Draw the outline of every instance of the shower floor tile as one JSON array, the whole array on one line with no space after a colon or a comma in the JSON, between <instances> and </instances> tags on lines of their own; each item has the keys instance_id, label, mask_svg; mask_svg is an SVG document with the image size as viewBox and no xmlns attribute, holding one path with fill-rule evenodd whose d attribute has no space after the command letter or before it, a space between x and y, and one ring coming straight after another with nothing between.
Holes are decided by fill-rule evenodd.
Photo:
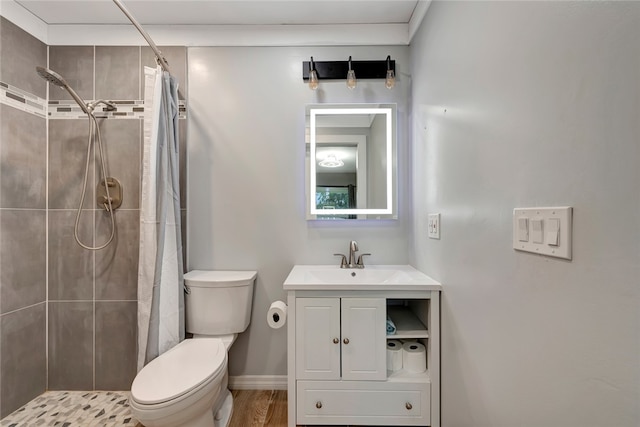
<instances>
[{"instance_id":1,"label":"shower floor tile","mask_svg":"<svg viewBox=\"0 0 640 427\"><path fill-rule=\"evenodd\" d=\"M49 391L37 397L11 414L0 420L0 427L26 427L45 426L68 427L89 427L98 426L109 427L113 426L132 427L141 426L131 415L128 401L129 393L125 391Z\"/></svg>"}]
</instances>

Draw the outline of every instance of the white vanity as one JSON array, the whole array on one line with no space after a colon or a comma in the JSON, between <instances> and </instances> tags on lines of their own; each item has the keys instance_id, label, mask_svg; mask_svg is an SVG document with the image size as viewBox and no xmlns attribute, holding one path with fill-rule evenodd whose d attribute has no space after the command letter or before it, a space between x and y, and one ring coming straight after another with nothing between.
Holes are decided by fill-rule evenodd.
<instances>
[{"instance_id":1,"label":"white vanity","mask_svg":"<svg viewBox=\"0 0 640 427\"><path fill-rule=\"evenodd\" d=\"M410 266L368 266L363 269L342 269L337 266L319 265L297 265L291 271L283 286L288 293L288 426L305 425L387 425L440 426L440 284ZM387 340L414 341L425 346L426 352L426 364L424 372L409 372L405 369L387 371ZM389 316L396 328L395 334L387 334L387 320Z\"/></svg>"}]
</instances>

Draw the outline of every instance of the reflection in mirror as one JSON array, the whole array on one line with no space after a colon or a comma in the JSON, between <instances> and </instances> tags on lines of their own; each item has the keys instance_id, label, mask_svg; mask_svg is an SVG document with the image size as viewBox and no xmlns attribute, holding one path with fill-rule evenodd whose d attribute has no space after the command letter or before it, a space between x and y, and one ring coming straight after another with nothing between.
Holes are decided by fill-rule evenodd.
<instances>
[{"instance_id":1,"label":"reflection in mirror","mask_svg":"<svg viewBox=\"0 0 640 427\"><path fill-rule=\"evenodd\" d=\"M337 105L322 104L307 106L307 219L385 219L396 218L394 194L393 188L395 181L395 104L359 104Z\"/></svg>"}]
</instances>

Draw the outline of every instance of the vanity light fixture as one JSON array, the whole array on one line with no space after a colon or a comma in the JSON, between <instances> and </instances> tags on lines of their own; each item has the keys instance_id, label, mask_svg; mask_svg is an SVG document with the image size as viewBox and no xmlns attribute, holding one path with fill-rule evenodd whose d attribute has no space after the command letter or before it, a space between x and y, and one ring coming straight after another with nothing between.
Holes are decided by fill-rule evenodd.
<instances>
[{"instance_id":1,"label":"vanity light fixture","mask_svg":"<svg viewBox=\"0 0 640 427\"><path fill-rule=\"evenodd\" d=\"M310 88L314 91L318 86L319 80L342 80L346 78L347 88L353 89L357 86L356 74L358 80L367 79L384 79L386 87L390 89L394 87L395 83L395 61L388 56L386 60L368 61L353 61L349 55L349 60L345 61L314 61L312 56L310 61L304 61L302 73L303 81L307 82Z\"/></svg>"},{"instance_id":2,"label":"vanity light fixture","mask_svg":"<svg viewBox=\"0 0 640 427\"><path fill-rule=\"evenodd\" d=\"M323 160L318 163L319 166L329 168L335 168L340 167L344 165L343 161L337 158L335 154L328 154Z\"/></svg>"},{"instance_id":3,"label":"vanity light fixture","mask_svg":"<svg viewBox=\"0 0 640 427\"><path fill-rule=\"evenodd\" d=\"M356 76L354 71L352 68L352 58L353 57L349 56L348 63L348 69L346 83L347 87L352 90L356 87L357 83Z\"/></svg>"},{"instance_id":4,"label":"vanity light fixture","mask_svg":"<svg viewBox=\"0 0 640 427\"><path fill-rule=\"evenodd\" d=\"M308 83L310 89L315 91L318 87L318 78L317 73L313 59L313 57L311 57L309 68Z\"/></svg>"},{"instance_id":5,"label":"vanity light fixture","mask_svg":"<svg viewBox=\"0 0 640 427\"><path fill-rule=\"evenodd\" d=\"M385 87L388 89L392 89L395 85L395 73L393 69L391 69L391 61L390 56L387 56L386 62L387 72L386 70Z\"/></svg>"}]
</instances>

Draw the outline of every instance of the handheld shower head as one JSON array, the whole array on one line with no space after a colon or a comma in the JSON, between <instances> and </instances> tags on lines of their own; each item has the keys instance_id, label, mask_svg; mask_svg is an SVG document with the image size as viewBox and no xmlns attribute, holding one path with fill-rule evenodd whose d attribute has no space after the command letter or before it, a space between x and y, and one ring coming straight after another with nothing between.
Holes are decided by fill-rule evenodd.
<instances>
[{"instance_id":1,"label":"handheld shower head","mask_svg":"<svg viewBox=\"0 0 640 427\"><path fill-rule=\"evenodd\" d=\"M69 86L68 85L62 76L53 71L43 67L37 66L36 70L39 76L43 78L49 82L61 87Z\"/></svg>"},{"instance_id":2,"label":"handheld shower head","mask_svg":"<svg viewBox=\"0 0 640 427\"><path fill-rule=\"evenodd\" d=\"M72 89L62 76L55 72L49 69L43 67L37 66L36 70L39 76L51 83L57 86L64 88L72 97L80 107L85 114L91 114L86 102L82 100L78 94Z\"/></svg>"}]
</instances>

